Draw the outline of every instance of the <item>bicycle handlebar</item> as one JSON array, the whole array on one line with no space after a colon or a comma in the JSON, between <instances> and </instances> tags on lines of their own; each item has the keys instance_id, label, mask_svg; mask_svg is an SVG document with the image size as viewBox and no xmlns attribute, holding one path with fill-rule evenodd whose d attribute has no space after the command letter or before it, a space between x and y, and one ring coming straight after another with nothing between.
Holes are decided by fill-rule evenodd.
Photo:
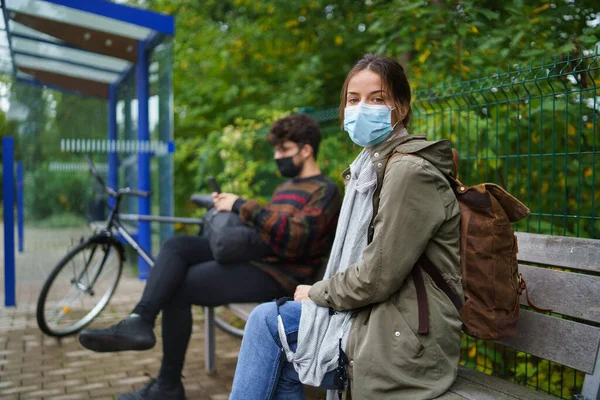
<instances>
[{"instance_id":1,"label":"bicycle handlebar","mask_svg":"<svg viewBox=\"0 0 600 400\"><path fill-rule=\"evenodd\" d=\"M121 195L130 195L145 198L147 198L151 196L151 191L144 191L128 188L123 188L118 190L118 194Z\"/></svg>"},{"instance_id":2,"label":"bicycle handlebar","mask_svg":"<svg viewBox=\"0 0 600 400\"><path fill-rule=\"evenodd\" d=\"M150 197L151 193L150 191L144 191L128 188L123 188L116 191L108 186L106 184L102 178L96 170L94 165L89 155L86 155L85 158L89 166L90 170L92 174L98 181L109 195L109 196L117 198L123 195L131 195L139 197L146 198Z\"/></svg>"}]
</instances>

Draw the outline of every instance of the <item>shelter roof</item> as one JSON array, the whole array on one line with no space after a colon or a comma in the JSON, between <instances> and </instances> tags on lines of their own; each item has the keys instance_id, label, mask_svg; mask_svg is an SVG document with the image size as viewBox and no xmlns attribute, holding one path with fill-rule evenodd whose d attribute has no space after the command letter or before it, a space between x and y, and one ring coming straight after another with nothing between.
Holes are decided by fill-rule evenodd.
<instances>
[{"instance_id":1,"label":"shelter roof","mask_svg":"<svg viewBox=\"0 0 600 400\"><path fill-rule=\"evenodd\" d=\"M168 15L102 0L1 0L3 14L0 23L0 73L11 73L20 81L64 89L88 96L108 98L110 85L118 85L135 65L141 51L152 49L167 36L174 34L174 18Z\"/></svg>"}]
</instances>

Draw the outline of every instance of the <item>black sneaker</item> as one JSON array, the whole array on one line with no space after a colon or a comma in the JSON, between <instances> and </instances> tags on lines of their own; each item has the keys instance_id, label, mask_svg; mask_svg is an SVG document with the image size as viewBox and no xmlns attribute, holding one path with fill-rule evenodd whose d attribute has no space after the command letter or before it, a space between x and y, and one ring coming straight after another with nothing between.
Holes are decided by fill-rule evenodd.
<instances>
[{"instance_id":1,"label":"black sneaker","mask_svg":"<svg viewBox=\"0 0 600 400\"><path fill-rule=\"evenodd\" d=\"M156 340L152 326L137 316L131 316L124 319L115 325L105 329L94 329L82 331L79 335L79 342L86 348L98 352L113 352L131 350L146 350L154 347Z\"/></svg>"},{"instance_id":2,"label":"black sneaker","mask_svg":"<svg viewBox=\"0 0 600 400\"><path fill-rule=\"evenodd\" d=\"M173 388L163 385L156 379L152 379L148 384L137 391L123 394L120 394L117 399L120 400L185 400L185 394L183 386L181 382Z\"/></svg>"}]
</instances>

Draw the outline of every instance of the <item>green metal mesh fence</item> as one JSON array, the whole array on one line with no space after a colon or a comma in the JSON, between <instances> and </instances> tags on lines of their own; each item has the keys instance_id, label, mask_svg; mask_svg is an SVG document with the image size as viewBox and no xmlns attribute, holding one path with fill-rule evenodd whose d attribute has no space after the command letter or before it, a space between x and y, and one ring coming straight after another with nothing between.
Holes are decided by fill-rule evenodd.
<instances>
[{"instance_id":1,"label":"green metal mesh fence","mask_svg":"<svg viewBox=\"0 0 600 400\"><path fill-rule=\"evenodd\" d=\"M432 138L450 138L461 156L459 175L466 184L486 181L498 183L525 202L532 210L531 216L518 224L517 229L538 233L597 238L600 234L600 217L597 210L600 198L597 167L600 155L598 144L600 100L597 93L600 64L597 52L544 61L538 66L515 66L513 70L471 80L441 85L435 89L417 92L413 103L415 116L412 132L425 132Z\"/></svg>"}]
</instances>

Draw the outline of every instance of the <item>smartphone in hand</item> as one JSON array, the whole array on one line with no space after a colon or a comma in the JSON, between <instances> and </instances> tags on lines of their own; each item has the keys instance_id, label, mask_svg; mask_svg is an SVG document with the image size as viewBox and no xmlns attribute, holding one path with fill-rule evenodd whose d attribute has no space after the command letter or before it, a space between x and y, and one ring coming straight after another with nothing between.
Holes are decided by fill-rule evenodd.
<instances>
[{"instance_id":1,"label":"smartphone in hand","mask_svg":"<svg viewBox=\"0 0 600 400\"><path fill-rule=\"evenodd\" d=\"M213 176L208 176L208 182L213 192L221 193L221 192L220 188L215 179Z\"/></svg>"}]
</instances>

